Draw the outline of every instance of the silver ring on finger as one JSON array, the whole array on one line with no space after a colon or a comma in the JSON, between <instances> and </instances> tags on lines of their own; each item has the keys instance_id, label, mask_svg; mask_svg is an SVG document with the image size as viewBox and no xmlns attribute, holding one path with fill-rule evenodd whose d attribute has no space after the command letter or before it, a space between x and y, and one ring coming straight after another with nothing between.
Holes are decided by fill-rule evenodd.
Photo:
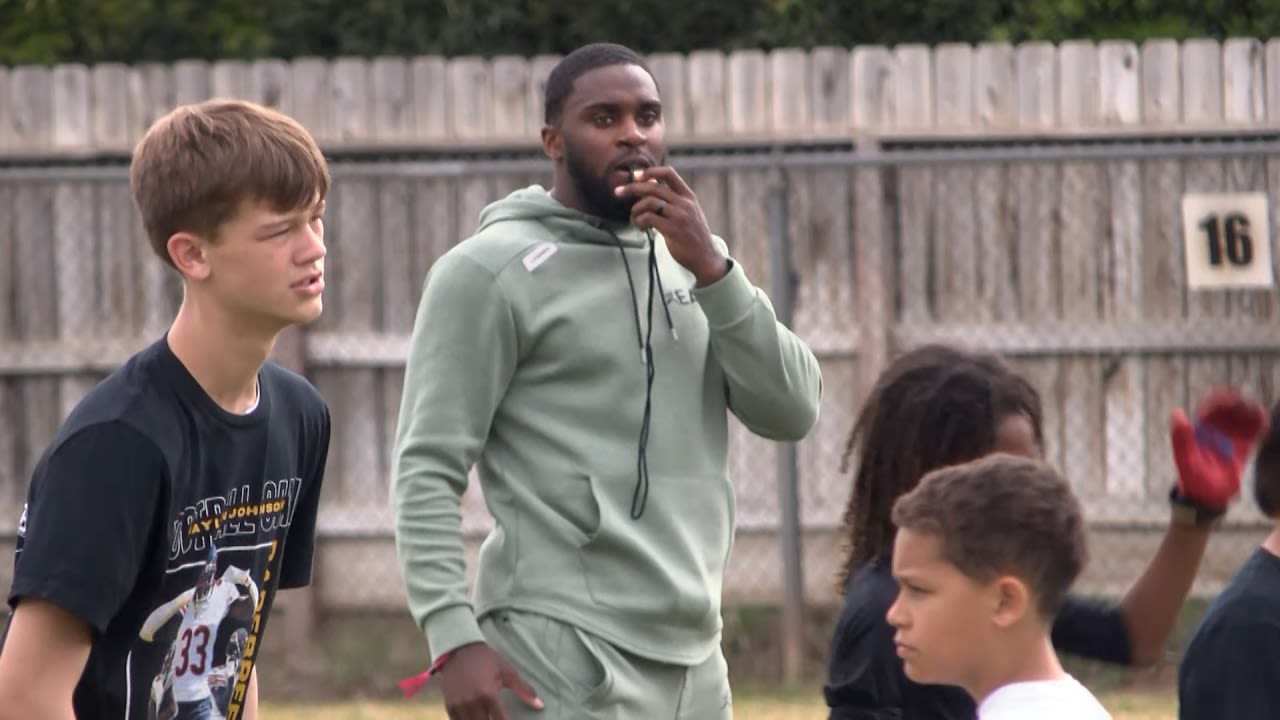
<instances>
[{"instance_id":1,"label":"silver ring on finger","mask_svg":"<svg viewBox=\"0 0 1280 720\"><path fill-rule=\"evenodd\" d=\"M663 215L665 208L667 204L665 200L659 199L658 201L658 205L655 211L657 215Z\"/></svg>"}]
</instances>

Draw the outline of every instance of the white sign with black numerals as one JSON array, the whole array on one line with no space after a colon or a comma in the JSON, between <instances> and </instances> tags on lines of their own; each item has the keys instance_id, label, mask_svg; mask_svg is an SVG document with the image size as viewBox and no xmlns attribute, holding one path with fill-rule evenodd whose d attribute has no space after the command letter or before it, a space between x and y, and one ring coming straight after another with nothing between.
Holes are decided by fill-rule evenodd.
<instances>
[{"instance_id":1,"label":"white sign with black numerals","mask_svg":"<svg viewBox=\"0 0 1280 720\"><path fill-rule=\"evenodd\" d=\"M1193 193L1183 195L1181 203L1183 225L1187 283L1191 289L1235 288L1270 288L1274 283L1271 255L1268 198L1265 193Z\"/></svg>"}]
</instances>

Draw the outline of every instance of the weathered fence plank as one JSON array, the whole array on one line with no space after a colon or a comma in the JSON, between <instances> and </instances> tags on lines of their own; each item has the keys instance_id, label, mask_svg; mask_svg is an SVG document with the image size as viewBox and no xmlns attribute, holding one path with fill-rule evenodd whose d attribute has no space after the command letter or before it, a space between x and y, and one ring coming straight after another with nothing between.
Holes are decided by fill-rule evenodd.
<instances>
[{"instance_id":1,"label":"weathered fence plank","mask_svg":"<svg viewBox=\"0 0 1280 720\"><path fill-rule=\"evenodd\" d=\"M1052 321L1057 315L1058 280L1055 261L1059 239L1060 166L1053 164L1020 163L1010 168L1011 193L1017 208L1016 257L1019 320L1026 325ZM1019 128L1039 130L1057 127L1059 78L1056 49L1049 43L1029 43L1018 47L1015 52L1017 94L1015 103ZM1063 468L1064 430L1062 420L1062 389L1059 376L1061 362L1055 358L1022 359L1019 364L1042 397L1046 459L1057 468Z\"/></svg>"},{"instance_id":2,"label":"weathered fence plank","mask_svg":"<svg viewBox=\"0 0 1280 720\"><path fill-rule=\"evenodd\" d=\"M1100 311L1100 257L1110 251L1111 238L1103 231L1106 216L1100 163L1063 163L1062 167L1059 206L1060 232L1056 256L1057 296L1053 304L1059 308L1056 316L1067 322L1097 321ZM1062 471L1082 495L1101 496L1106 482L1102 436L1090 429L1104 426L1104 388L1102 366L1098 357L1083 356L1063 359L1061 369ZM1058 123L1083 128L1097 127L1101 121L1097 46L1090 42L1074 41L1059 46Z\"/></svg>"},{"instance_id":3,"label":"weathered fence plank","mask_svg":"<svg viewBox=\"0 0 1280 720\"><path fill-rule=\"evenodd\" d=\"M1103 234L1111 243L1102 258L1102 281L1101 314L1104 322L1134 324L1142 318L1142 187L1139 162L1134 161L1107 163L1105 181L1110 194L1110 211ZM1100 373L1105 395L1103 446L1105 450L1106 495L1129 500L1141 499L1144 494L1143 481L1146 475L1146 457L1143 433L1147 420L1144 398L1144 365L1141 357L1130 353L1118 353L1106 357ZM1135 44L1127 41L1105 41L1099 45L1099 121L1107 126L1133 126L1141 121L1141 98L1139 86L1139 50Z\"/></svg>"},{"instance_id":4,"label":"weathered fence plank","mask_svg":"<svg viewBox=\"0 0 1280 720\"><path fill-rule=\"evenodd\" d=\"M1186 268L1180 255L1168 251L1181 245L1180 223L1175 200L1181 193L1182 169L1177 159L1144 162L1142 194L1142 317L1153 322L1182 319L1184 315ZM1169 442L1167 416L1173 408L1186 406L1186 359L1181 353L1148 357L1145 362L1145 410L1149 423L1145 426L1147 463L1147 493L1154 494L1167 489L1175 476ZM1157 40L1144 43L1141 49L1142 122L1149 125L1175 125L1181 122L1182 88L1178 47L1175 42Z\"/></svg>"}]
</instances>

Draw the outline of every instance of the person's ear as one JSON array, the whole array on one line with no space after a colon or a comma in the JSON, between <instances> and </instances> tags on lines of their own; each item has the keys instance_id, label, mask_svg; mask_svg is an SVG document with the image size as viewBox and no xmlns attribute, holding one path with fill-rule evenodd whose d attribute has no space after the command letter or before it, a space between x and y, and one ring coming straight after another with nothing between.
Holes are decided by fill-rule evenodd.
<instances>
[{"instance_id":1,"label":"person's ear","mask_svg":"<svg viewBox=\"0 0 1280 720\"><path fill-rule=\"evenodd\" d=\"M553 161L560 161L563 157L563 137L558 127L550 124L543 126L541 136L544 154Z\"/></svg>"},{"instance_id":2,"label":"person's ear","mask_svg":"<svg viewBox=\"0 0 1280 720\"><path fill-rule=\"evenodd\" d=\"M166 247L173 264L184 277L198 280L202 280L208 277L211 271L207 256L207 244L204 239L191 233L179 232L171 236L168 241Z\"/></svg>"},{"instance_id":3,"label":"person's ear","mask_svg":"<svg viewBox=\"0 0 1280 720\"><path fill-rule=\"evenodd\" d=\"M1000 576L990 585L991 611L991 621L997 628L1005 629L1013 626L1024 618L1031 608L1033 598L1027 585L1021 579L1011 576Z\"/></svg>"}]
</instances>

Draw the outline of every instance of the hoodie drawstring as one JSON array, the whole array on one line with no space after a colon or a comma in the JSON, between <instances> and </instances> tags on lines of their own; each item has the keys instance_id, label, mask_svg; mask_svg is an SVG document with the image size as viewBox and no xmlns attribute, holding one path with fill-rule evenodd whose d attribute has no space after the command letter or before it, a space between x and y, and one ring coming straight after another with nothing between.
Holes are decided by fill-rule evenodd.
<instances>
[{"instance_id":1,"label":"hoodie drawstring","mask_svg":"<svg viewBox=\"0 0 1280 720\"><path fill-rule=\"evenodd\" d=\"M646 506L649 487L649 477L647 457L647 450L652 414L652 391L655 375L652 346L653 311L655 288L662 304L666 321L673 338L678 343L678 337L667 304L657 263L656 244L652 229L646 232L649 242L647 302L647 320L642 334L641 327L639 300L624 247L620 239L610 231L619 250L627 277L633 309L637 339L646 373L645 397L641 428L638 441L637 472L637 481L633 496L630 514L632 519L640 519Z\"/></svg>"},{"instance_id":2,"label":"hoodie drawstring","mask_svg":"<svg viewBox=\"0 0 1280 720\"><path fill-rule=\"evenodd\" d=\"M617 235L610 232L618 248L628 282L633 309L633 319L635 323L636 334L642 362L647 364L647 356L641 326L640 314L634 280L630 271L630 266L625 253L625 249Z\"/></svg>"},{"instance_id":3,"label":"hoodie drawstring","mask_svg":"<svg viewBox=\"0 0 1280 720\"><path fill-rule=\"evenodd\" d=\"M678 334L674 326L666 298L665 290L663 286L661 276L657 266L656 249L656 243L653 230L649 228L646 232L650 246L650 263L652 276L656 281L659 297L662 301L662 305L666 321L674 342L679 342Z\"/></svg>"}]
</instances>

